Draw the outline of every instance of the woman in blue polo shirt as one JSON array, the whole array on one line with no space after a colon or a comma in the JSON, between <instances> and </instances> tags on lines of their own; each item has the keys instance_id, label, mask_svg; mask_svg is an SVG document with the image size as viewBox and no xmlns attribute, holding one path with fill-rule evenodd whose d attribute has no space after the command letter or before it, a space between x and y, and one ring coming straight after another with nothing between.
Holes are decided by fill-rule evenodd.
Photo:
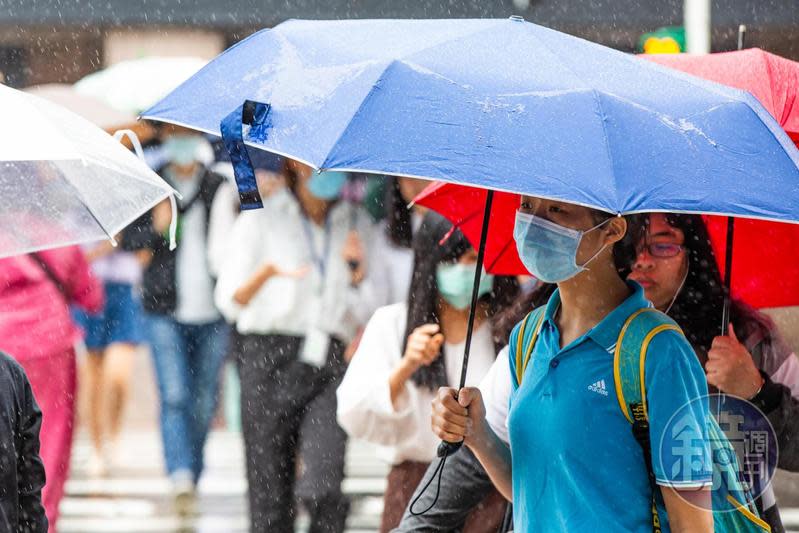
<instances>
[{"instance_id":1,"label":"woman in blue polo shirt","mask_svg":"<svg viewBox=\"0 0 799 533\"><path fill-rule=\"evenodd\" d=\"M623 249L627 220L588 208L525 196L516 217L515 237L521 258L533 276L559 286L546 305L540 332L520 386L514 379L508 422L510 446L503 443L485 421L485 408L478 388L441 389L434 403L432 422L435 433L446 442L464 441L482 463L500 492L514 503L515 531L624 531L648 533L654 530L650 503L653 494L643 454L617 404L613 375L613 350L625 321L636 311L650 306L639 285L626 282L616 265L628 265L633 251ZM707 393L704 374L688 342L676 332L667 331L653 337L644 364L651 446L661 527L663 532L712 532L714 522L709 511L711 471L706 429L707 403L693 402L680 426L680 437L692 439L696 445L681 468L663 468L656 450L662 449L662 439L672 439L670 420L680 408ZM511 339L511 354L518 336L518 329ZM515 361L511 358L511 375L516 376Z\"/></svg>"}]
</instances>

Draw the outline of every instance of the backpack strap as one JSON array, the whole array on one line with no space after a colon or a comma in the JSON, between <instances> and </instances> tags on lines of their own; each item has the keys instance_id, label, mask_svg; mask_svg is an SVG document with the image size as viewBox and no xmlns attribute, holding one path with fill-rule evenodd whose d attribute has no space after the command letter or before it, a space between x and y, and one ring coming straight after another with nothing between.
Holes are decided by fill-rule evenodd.
<instances>
[{"instance_id":1,"label":"backpack strap","mask_svg":"<svg viewBox=\"0 0 799 533\"><path fill-rule=\"evenodd\" d=\"M623 326L618 337L614 354L614 379L616 386L617 399L621 410L625 417L631 424L637 419L647 420L647 403L645 387L645 364L648 347L654 337L658 334L665 331L676 331L682 335L682 331L677 324L666 315L653 308L643 308L632 314L627 320Z\"/></svg>"},{"instance_id":2,"label":"backpack strap","mask_svg":"<svg viewBox=\"0 0 799 533\"><path fill-rule=\"evenodd\" d=\"M523 376L531 358L532 352L542 326L545 315L546 306L542 306L530 312L524 319L518 331L516 342L515 364L516 380L517 386L521 386ZM527 330L528 323L535 324L530 341L526 341L528 329Z\"/></svg>"},{"instance_id":3,"label":"backpack strap","mask_svg":"<svg viewBox=\"0 0 799 533\"><path fill-rule=\"evenodd\" d=\"M645 381L645 364L648 347L654 337L663 331L675 331L682 334L682 330L669 317L653 308L643 308L632 314L624 324L618 337L614 354L614 378L617 397L621 411L632 425L632 433L642 450L652 491L651 508L653 533L660 533L662 530L656 503L657 486L652 464Z\"/></svg>"}]
</instances>

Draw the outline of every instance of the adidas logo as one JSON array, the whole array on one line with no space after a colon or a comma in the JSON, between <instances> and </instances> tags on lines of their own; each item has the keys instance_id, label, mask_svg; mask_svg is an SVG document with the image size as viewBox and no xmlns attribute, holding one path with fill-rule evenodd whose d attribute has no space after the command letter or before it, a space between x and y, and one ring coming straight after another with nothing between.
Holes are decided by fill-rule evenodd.
<instances>
[{"instance_id":1,"label":"adidas logo","mask_svg":"<svg viewBox=\"0 0 799 533\"><path fill-rule=\"evenodd\" d=\"M604 379L596 382L588 386L588 390L605 396L609 395L606 387L605 380Z\"/></svg>"}]
</instances>

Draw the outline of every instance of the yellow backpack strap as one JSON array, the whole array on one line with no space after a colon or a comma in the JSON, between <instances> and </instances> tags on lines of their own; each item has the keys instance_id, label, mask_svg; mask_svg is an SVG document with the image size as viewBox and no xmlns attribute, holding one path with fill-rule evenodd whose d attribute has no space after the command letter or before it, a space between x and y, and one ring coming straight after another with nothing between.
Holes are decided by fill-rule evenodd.
<instances>
[{"instance_id":1,"label":"yellow backpack strap","mask_svg":"<svg viewBox=\"0 0 799 533\"><path fill-rule=\"evenodd\" d=\"M661 332L671 330L682 334L682 330L667 316L653 308L643 308L632 314L626 321L620 331L614 354L614 379L618 402L621 410L627 420L632 424L637 418L643 421L647 420L647 405L645 381L645 364L648 347L654 337Z\"/></svg>"},{"instance_id":2,"label":"yellow backpack strap","mask_svg":"<svg viewBox=\"0 0 799 533\"><path fill-rule=\"evenodd\" d=\"M652 465L651 450L646 399L645 374L645 364L648 347L654 337L661 332L671 330L683 333L680 329L669 317L653 308L644 308L635 312L627 319L620 332L614 354L614 379L617 397L621 411L631 424L633 436L641 447L648 473L651 490L650 509L653 533L662 533L662 528L657 507L657 486Z\"/></svg>"},{"instance_id":3,"label":"yellow backpack strap","mask_svg":"<svg viewBox=\"0 0 799 533\"><path fill-rule=\"evenodd\" d=\"M521 386L523 376L531 358L532 352L544 320L545 314L545 307L539 307L528 314L522 322L518 334L516 345L515 363L516 379L517 385ZM528 340L528 333L527 324L532 320L536 323L531 336Z\"/></svg>"}]
</instances>

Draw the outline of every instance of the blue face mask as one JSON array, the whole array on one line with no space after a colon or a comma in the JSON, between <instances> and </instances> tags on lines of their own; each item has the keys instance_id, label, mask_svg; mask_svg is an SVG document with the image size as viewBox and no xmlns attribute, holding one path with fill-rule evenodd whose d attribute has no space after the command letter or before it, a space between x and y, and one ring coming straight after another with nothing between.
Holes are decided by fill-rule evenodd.
<instances>
[{"instance_id":1,"label":"blue face mask","mask_svg":"<svg viewBox=\"0 0 799 533\"><path fill-rule=\"evenodd\" d=\"M339 196L347 179L347 174L343 172L330 171L320 172L321 173L314 172L308 181L307 186L310 192L316 197L323 200L334 200Z\"/></svg>"},{"instance_id":2,"label":"blue face mask","mask_svg":"<svg viewBox=\"0 0 799 533\"><path fill-rule=\"evenodd\" d=\"M460 310L466 309L470 305L471 301L476 265L472 264L451 263L442 263L437 266L436 275L437 288L439 293L449 305ZM478 298L487 294L493 289L493 275L486 274L483 270L478 292Z\"/></svg>"},{"instance_id":3,"label":"blue face mask","mask_svg":"<svg viewBox=\"0 0 799 533\"><path fill-rule=\"evenodd\" d=\"M166 139L162 144L162 148L168 161L181 166L186 166L191 164L198 160L198 154L200 147L203 142L203 138L196 135L175 135Z\"/></svg>"},{"instance_id":4,"label":"blue face mask","mask_svg":"<svg viewBox=\"0 0 799 533\"><path fill-rule=\"evenodd\" d=\"M577 252L583 236L587 233L599 228L611 219L606 220L590 229L583 231L567 228L533 215L517 211L514 232L514 237L519 255L524 265L531 274L541 281L549 283L557 283L568 280L586 269L586 265L598 256L607 245L606 244L582 265L578 265L576 261Z\"/></svg>"}]
</instances>

